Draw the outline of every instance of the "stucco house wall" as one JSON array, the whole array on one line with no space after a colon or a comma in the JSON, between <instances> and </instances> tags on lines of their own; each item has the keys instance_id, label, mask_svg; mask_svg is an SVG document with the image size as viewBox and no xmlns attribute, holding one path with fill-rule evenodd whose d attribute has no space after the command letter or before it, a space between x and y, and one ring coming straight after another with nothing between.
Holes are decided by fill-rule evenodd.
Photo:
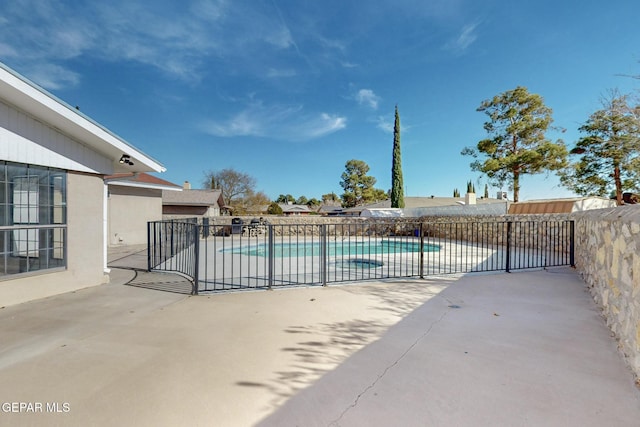
<instances>
[{"instance_id":1,"label":"stucco house wall","mask_svg":"<svg viewBox=\"0 0 640 427\"><path fill-rule=\"evenodd\" d=\"M147 222L162 220L162 190L117 186L109 186L108 202L109 216L109 227L108 236L109 246L147 244Z\"/></svg>"}]
</instances>

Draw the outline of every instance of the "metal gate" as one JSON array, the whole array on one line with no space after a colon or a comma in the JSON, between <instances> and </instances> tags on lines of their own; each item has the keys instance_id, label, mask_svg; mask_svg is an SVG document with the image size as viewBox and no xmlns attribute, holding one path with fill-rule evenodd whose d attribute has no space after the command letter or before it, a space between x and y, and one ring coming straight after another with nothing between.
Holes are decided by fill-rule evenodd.
<instances>
[{"instance_id":1,"label":"metal gate","mask_svg":"<svg viewBox=\"0 0 640 427\"><path fill-rule=\"evenodd\" d=\"M192 282L192 294L197 294L199 279L198 275L199 267L199 233L200 227L195 219L177 221L159 221L149 222L147 228L147 263L148 271L162 271L179 273L189 278Z\"/></svg>"}]
</instances>

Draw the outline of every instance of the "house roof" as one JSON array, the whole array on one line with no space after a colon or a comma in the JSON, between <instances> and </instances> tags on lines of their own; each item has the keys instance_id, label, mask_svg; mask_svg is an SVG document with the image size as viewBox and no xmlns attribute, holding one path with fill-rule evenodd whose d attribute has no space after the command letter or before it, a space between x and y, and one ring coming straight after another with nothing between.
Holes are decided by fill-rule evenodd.
<instances>
[{"instance_id":1,"label":"house roof","mask_svg":"<svg viewBox=\"0 0 640 427\"><path fill-rule=\"evenodd\" d=\"M279 204L283 211L283 213L310 213L313 211L307 205L291 204Z\"/></svg>"},{"instance_id":2,"label":"house roof","mask_svg":"<svg viewBox=\"0 0 640 427\"><path fill-rule=\"evenodd\" d=\"M568 213L592 209L615 207L616 203L614 200L598 197L579 197L575 198L533 200L514 203L510 205L508 214L532 214L555 213Z\"/></svg>"},{"instance_id":3,"label":"house roof","mask_svg":"<svg viewBox=\"0 0 640 427\"><path fill-rule=\"evenodd\" d=\"M367 208L361 212L360 216L365 217L379 218L402 217L404 216L403 209L397 208Z\"/></svg>"},{"instance_id":4,"label":"house roof","mask_svg":"<svg viewBox=\"0 0 640 427\"><path fill-rule=\"evenodd\" d=\"M199 206L216 206L223 207L224 204L221 190L217 189L212 190L208 189L186 189L182 191L168 191L164 190L162 194L163 205L176 205Z\"/></svg>"},{"instance_id":5,"label":"house roof","mask_svg":"<svg viewBox=\"0 0 640 427\"><path fill-rule=\"evenodd\" d=\"M83 145L111 160L112 170L105 173L148 172L162 172L166 170L163 165L79 111L59 99L42 88L0 62L0 91L4 100L30 115L54 127ZM120 163L122 155L129 155L132 164Z\"/></svg>"},{"instance_id":6,"label":"house roof","mask_svg":"<svg viewBox=\"0 0 640 427\"><path fill-rule=\"evenodd\" d=\"M343 211L343 208L339 206L329 205L322 205L318 210L318 212L323 214L334 213L339 213Z\"/></svg>"},{"instance_id":7,"label":"house roof","mask_svg":"<svg viewBox=\"0 0 640 427\"><path fill-rule=\"evenodd\" d=\"M117 174L105 176L104 181L109 185L125 186L143 188L157 189L171 191L182 191L182 187L152 175L145 173L129 174L131 173L123 173L121 174Z\"/></svg>"},{"instance_id":8,"label":"house roof","mask_svg":"<svg viewBox=\"0 0 640 427\"><path fill-rule=\"evenodd\" d=\"M403 209L405 217L441 216L466 216L489 215L493 216L506 214L508 205L507 201L503 201L500 203L468 204L461 204L413 208L409 208Z\"/></svg>"},{"instance_id":9,"label":"house roof","mask_svg":"<svg viewBox=\"0 0 640 427\"><path fill-rule=\"evenodd\" d=\"M425 208L451 206L464 205L465 201L465 197L404 197L405 209L416 208ZM391 208L391 201L388 200L383 201L371 204L359 206L353 208L345 209L345 212L359 212L365 209L372 209ZM503 205L505 204L505 200L501 200L492 198L478 198L476 201L476 205L493 204L497 203Z\"/></svg>"}]
</instances>

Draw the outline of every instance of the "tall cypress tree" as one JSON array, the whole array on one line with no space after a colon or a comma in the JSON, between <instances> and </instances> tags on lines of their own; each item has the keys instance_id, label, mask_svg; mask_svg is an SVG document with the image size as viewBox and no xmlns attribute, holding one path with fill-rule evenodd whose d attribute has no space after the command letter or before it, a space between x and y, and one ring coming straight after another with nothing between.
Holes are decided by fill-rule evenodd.
<instances>
[{"instance_id":1,"label":"tall cypress tree","mask_svg":"<svg viewBox=\"0 0 640 427\"><path fill-rule=\"evenodd\" d=\"M403 190L403 180L401 160L400 133L400 121L397 104L395 110L394 140L393 149L392 172L391 204L391 208L405 208Z\"/></svg>"}]
</instances>

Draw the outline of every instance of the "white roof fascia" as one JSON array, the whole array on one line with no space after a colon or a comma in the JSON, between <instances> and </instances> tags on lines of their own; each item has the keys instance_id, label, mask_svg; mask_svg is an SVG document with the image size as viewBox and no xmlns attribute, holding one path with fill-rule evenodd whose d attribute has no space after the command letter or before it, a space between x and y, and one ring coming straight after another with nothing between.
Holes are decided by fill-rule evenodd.
<instances>
[{"instance_id":1,"label":"white roof fascia","mask_svg":"<svg viewBox=\"0 0 640 427\"><path fill-rule=\"evenodd\" d=\"M171 191L181 191L184 190L180 187L167 186L159 184L136 182L120 180L116 179L117 180L109 180L105 179L105 183L108 185L112 185L128 187L132 187L150 189L155 189Z\"/></svg>"},{"instance_id":2,"label":"white roof fascia","mask_svg":"<svg viewBox=\"0 0 640 427\"><path fill-rule=\"evenodd\" d=\"M103 171L107 174L122 172L163 172L167 169L157 161L131 145L104 127L78 111L27 79L4 65L0 61L0 91L2 98L29 114L38 120L58 129L78 142L103 155L113 160L113 171ZM125 167L119 164L119 159L124 154L129 155L134 165Z\"/></svg>"}]
</instances>

